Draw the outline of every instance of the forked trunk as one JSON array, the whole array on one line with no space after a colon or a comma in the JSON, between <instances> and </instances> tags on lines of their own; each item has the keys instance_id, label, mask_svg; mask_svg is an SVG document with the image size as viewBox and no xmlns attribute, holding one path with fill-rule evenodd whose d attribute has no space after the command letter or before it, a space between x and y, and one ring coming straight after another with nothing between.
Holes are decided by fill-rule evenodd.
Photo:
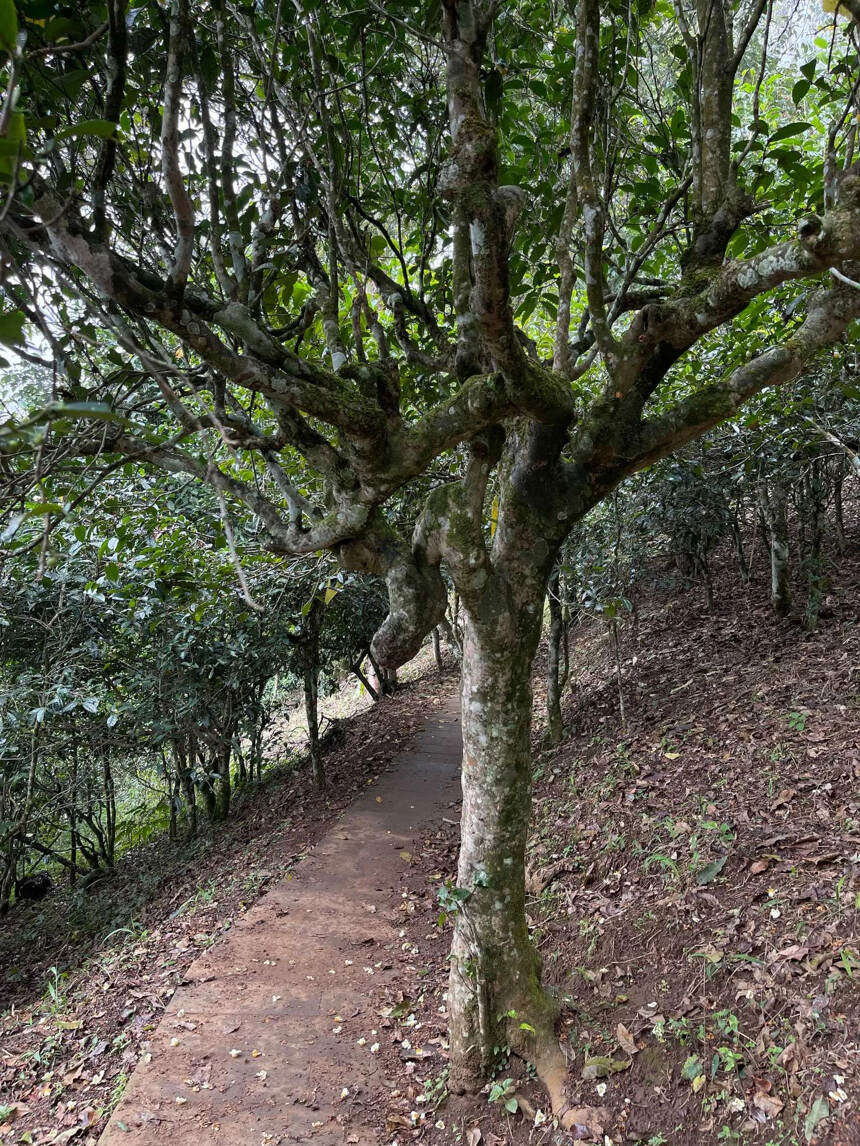
<instances>
[{"instance_id":1,"label":"forked trunk","mask_svg":"<svg viewBox=\"0 0 860 1146\"><path fill-rule=\"evenodd\" d=\"M551 1093L562 1088L566 1064L554 1032L556 1007L541 988L539 957L529 938L525 912L525 850L529 829L531 798L530 736L532 705L530 671L541 625L541 595L516 618L509 613L490 624L468 615L464 645L462 686L463 768L463 804L458 886L470 892L457 915L452 953L449 995L451 1054L450 1086L457 1092L478 1089L490 1076L500 1047L505 1047L534 1063Z\"/></svg>"}]
</instances>

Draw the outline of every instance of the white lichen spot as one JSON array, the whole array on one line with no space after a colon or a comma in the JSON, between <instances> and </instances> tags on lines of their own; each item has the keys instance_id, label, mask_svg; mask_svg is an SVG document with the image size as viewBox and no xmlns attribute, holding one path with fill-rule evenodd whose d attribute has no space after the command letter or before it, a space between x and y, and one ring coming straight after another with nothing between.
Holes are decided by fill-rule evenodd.
<instances>
[{"instance_id":1,"label":"white lichen spot","mask_svg":"<svg viewBox=\"0 0 860 1146\"><path fill-rule=\"evenodd\" d=\"M347 362L347 357L341 350L336 350L332 352L332 367L333 371L338 372Z\"/></svg>"},{"instance_id":2,"label":"white lichen spot","mask_svg":"<svg viewBox=\"0 0 860 1146\"><path fill-rule=\"evenodd\" d=\"M470 236L471 248L473 255L479 255L486 249L486 234L484 226L477 220L473 220L470 224Z\"/></svg>"}]
</instances>

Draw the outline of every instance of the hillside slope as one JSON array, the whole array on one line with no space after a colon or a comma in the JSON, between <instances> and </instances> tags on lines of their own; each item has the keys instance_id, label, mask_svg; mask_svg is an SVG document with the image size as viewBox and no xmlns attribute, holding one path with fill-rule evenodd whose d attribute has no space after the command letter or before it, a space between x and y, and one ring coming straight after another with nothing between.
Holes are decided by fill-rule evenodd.
<instances>
[{"instance_id":1,"label":"hillside slope","mask_svg":"<svg viewBox=\"0 0 860 1146\"><path fill-rule=\"evenodd\" d=\"M542 752L543 682L536 677L534 829L530 857L530 913L548 981L561 999L564 1036L583 1109L581 1136L603 1142L684 1143L738 1142L855 1144L860 1141L856 1047L860 961L857 938L860 746L860 564L856 549L830 571L831 587L817 634L772 616L763 583L742 585L726 570L716 582L716 609L709 611L699 590L649 600L641 610L637 634L624 633L622 677L627 722L622 727L614 665L605 627L590 621L572 631L573 678L566 695L567 740L557 749ZM501 1047L494 1103L452 1101L433 1118L424 1113L443 1089L444 1068L415 1072L412 1091L392 1107L391 1130L422 1120L433 1142L477 1126L487 1143L553 1140L552 1127L541 1123L541 1091L507 1065ZM428 842L423 874L408 878L413 910L409 934L426 955L431 986L415 1012L425 1040L443 1034L446 936L428 943L436 927L438 876L452 874L457 828L444 824L445 836ZM520 1094L518 1113L505 1112L504 1102Z\"/></svg>"}]
</instances>

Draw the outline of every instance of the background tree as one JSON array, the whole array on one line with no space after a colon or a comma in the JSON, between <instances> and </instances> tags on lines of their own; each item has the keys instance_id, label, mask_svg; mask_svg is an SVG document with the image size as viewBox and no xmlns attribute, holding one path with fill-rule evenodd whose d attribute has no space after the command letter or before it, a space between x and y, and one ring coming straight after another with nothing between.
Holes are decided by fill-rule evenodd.
<instances>
[{"instance_id":1,"label":"background tree","mask_svg":"<svg viewBox=\"0 0 860 1146\"><path fill-rule=\"evenodd\" d=\"M566 1074L524 913L524 853L529 817L530 668L540 633L547 579L567 533L627 477L701 436L762 390L802 377L860 314L860 178L854 171L858 25L837 13L819 40L783 36L793 9L759 0L734 5L640 0L636 5L482 0L321 6L308 0L261 10L210 3L130 9L120 0L50 21L27 0L0 25L9 92L1 120L7 197L2 213L6 339L53 368L52 407L8 447L11 474L27 472L34 503L48 474L67 484L57 507L43 512L43 537L104 469L132 458L212 487L227 538L234 503L255 514L274 553L299 555L331 550L345 569L377 573L387 584L390 611L373 639L374 657L389 670L409 659L446 609L443 562L464 608L462 906L455 932L449 997L453 1088L480 1085L500 1044L533 1059L561 1113ZM26 481L12 478L20 516L6 543L28 544ZM417 513L402 518L402 487L426 495ZM772 46L779 44L794 84L778 84Z\"/></svg>"}]
</instances>

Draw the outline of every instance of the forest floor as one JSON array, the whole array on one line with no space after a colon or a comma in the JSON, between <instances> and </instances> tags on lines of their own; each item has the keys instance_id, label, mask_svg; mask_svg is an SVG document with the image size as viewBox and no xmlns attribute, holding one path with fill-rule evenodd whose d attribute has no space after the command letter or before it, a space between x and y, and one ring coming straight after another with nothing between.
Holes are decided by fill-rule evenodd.
<instances>
[{"instance_id":1,"label":"forest floor","mask_svg":"<svg viewBox=\"0 0 860 1146\"><path fill-rule=\"evenodd\" d=\"M573 676L566 694L567 738L557 749L543 748L541 674L536 679L535 796L529 911L548 981L560 1001L562 1031L582 1118L579 1140L652 1146L721 1142L783 1146L858 1146L860 1136L856 1033L860 1016L857 864L860 857L860 555L855 551L830 569L830 587L817 633L771 616L762 579L744 586L726 569L716 579L716 607L708 611L701 590L652 592L622 633L621 684L627 720L620 720L618 681L605 626L589 621L572 630ZM71 915L47 928L48 940L37 950L38 915L58 912L49 900L29 908L31 931L14 924L25 945L2 988L16 1003L0 1020L0 1100L18 1119L0 1126L0 1142L94 1142L189 967L202 954L214 961L233 925L323 837L353 798L377 776L456 686L432 672L347 725L347 739L328 759L336 798L325 801L307 789L307 773L272 783L240 806L238 819L171 868L156 842L129 860L124 886L145 896L105 940L76 949ZM545 1117L540 1087L500 1047L498 1079L490 1093L467 1100L445 1097L445 990L451 922L439 928L438 888L453 875L457 841L456 808L424 830L368 923L398 925L394 954L368 959L367 998L341 1027L344 1113L375 1126L379 1144L465 1142L467 1146L567 1142ZM222 1137L229 1146L283 1141L252 1124L246 1137ZM253 1038L238 1056L235 1063L258 1077ZM307 1140L327 1141L332 1127L318 1117L307 1128ZM202 1082L178 1078L175 1098L191 1098ZM8 952L12 915L0 927L0 953ZM344 1117L340 1140L364 1142ZM366 1074L355 1064L358 1046L367 1054Z\"/></svg>"},{"instance_id":2,"label":"forest floor","mask_svg":"<svg viewBox=\"0 0 860 1146\"><path fill-rule=\"evenodd\" d=\"M763 577L746 586L726 567L715 576L716 605L709 612L701 589L650 594L622 635L621 687L627 721L621 722L616 668L606 626L590 620L571 632L572 678L565 697L566 740L555 750L543 747L544 693L539 669L535 688L535 791L528 913L543 960L544 977L558 998L583 1140L650 1146L723 1143L860 1145L860 938L860 553L855 549L830 570L830 585L817 633L772 616ZM497 1083L480 1104L450 1099L443 1105L445 1073L415 1070L412 1102L390 1112L392 1139L482 1144L563 1142L544 1115L545 1092L501 1048ZM423 855L405 878L414 910L406 933L418 944L434 929L438 875L453 876L457 828L443 824L447 838L436 837ZM425 1042L443 1034L447 937L427 946L427 974L402 988ZM406 1129L416 1119L427 1128L420 1133ZM394 1027L393 1048L404 1030Z\"/></svg>"}]
</instances>

